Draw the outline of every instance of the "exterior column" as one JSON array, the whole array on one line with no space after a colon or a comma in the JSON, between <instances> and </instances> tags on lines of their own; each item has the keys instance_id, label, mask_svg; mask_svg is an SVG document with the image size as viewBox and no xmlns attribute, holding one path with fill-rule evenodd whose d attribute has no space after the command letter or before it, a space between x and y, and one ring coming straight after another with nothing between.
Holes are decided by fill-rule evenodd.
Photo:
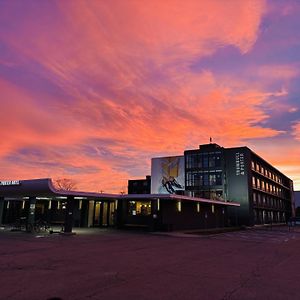
<instances>
[{"instance_id":1,"label":"exterior column","mask_svg":"<svg viewBox=\"0 0 300 300\"><path fill-rule=\"evenodd\" d=\"M34 226L35 218L36 199L36 197L30 197L29 200L29 205L27 217L27 231L31 232Z\"/></svg>"},{"instance_id":2,"label":"exterior column","mask_svg":"<svg viewBox=\"0 0 300 300\"><path fill-rule=\"evenodd\" d=\"M159 228L159 222L158 217L159 219L159 207L160 203L158 202L161 200L157 199L153 199L152 201L151 199L151 209L152 221L150 225L151 232L152 231L157 231Z\"/></svg>"},{"instance_id":3,"label":"exterior column","mask_svg":"<svg viewBox=\"0 0 300 300\"><path fill-rule=\"evenodd\" d=\"M80 227L88 227L88 207L89 201L87 200L82 200L82 206L80 212Z\"/></svg>"},{"instance_id":4,"label":"exterior column","mask_svg":"<svg viewBox=\"0 0 300 300\"><path fill-rule=\"evenodd\" d=\"M0 225L2 224L3 220L4 203L4 197L0 197Z\"/></svg>"},{"instance_id":5,"label":"exterior column","mask_svg":"<svg viewBox=\"0 0 300 300\"><path fill-rule=\"evenodd\" d=\"M64 228L64 233L72 233L73 222L73 218L74 202L74 196L68 196L66 203L65 217Z\"/></svg>"},{"instance_id":6,"label":"exterior column","mask_svg":"<svg viewBox=\"0 0 300 300\"><path fill-rule=\"evenodd\" d=\"M120 199L118 199L118 204L116 214L116 224L117 228L122 228L124 224L124 219L126 215L126 205L128 202L128 200ZM126 201L125 203L123 202Z\"/></svg>"}]
</instances>

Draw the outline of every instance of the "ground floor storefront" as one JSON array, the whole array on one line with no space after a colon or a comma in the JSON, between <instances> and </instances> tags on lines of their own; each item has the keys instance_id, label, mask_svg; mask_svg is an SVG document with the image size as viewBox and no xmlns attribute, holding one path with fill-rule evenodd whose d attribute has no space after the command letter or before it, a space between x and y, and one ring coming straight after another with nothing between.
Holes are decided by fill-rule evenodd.
<instances>
[{"instance_id":1,"label":"ground floor storefront","mask_svg":"<svg viewBox=\"0 0 300 300\"><path fill-rule=\"evenodd\" d=\"M212 228L236 225L237 220L231 220L228 218L226 205L190 201L163 199L159 198L155 199L148 199L143 198L131 200L127 199L107 200L89 200L73 199L72 222L72 226L77 227L101 227L134 228L141 228L152 231L168 231L184 229L201 228ZM63 227L68 213L67 208L67 203L62 199L37 199L33 204L33 201L13 199L7 200L4 199L0 203L1 216L0 223L8 225L12 225L18 222L26 224L29 218L33 218L33 223L42 221L54 226L59 226Z\"/></svg>"},{"instance_id":2,"label":"ground floor storefront","mask_svg":"<svg viewBox=\"0 0 300 300\"><path fill-rule=\"evenodd\" d=\"M190 199L175 199L163 198L149 199L140 197L140 199L127 199L119 204L118 214L119 214L118 226L122 228L139 227L147 228L150 230L169 231L176 230L202 228L217 228L237 225L237 219L228 219L227 206L225 203L216 203L206 202L194 201Z\"/></svg>"},{"instance_id":3,"label":"ground floor storefront","mask_svg":"<svg viewBox=\"0 0 300 300\"><path fill-rule=\"evenodd\" d=\"M3 210L0 214L0 223L5 224L13 224L19 220L26 220L33 211L34 215L34 221L44 221L52 225L64 225L66 214L67 203L62 199L51 198L39 199L32 201L16 199L5 200L5 197L0 203L0 210ZM73 199L72 222L73 226L78 227L106 227L115 225L115 219L114 215L115 213L116 201L108 200L97 201L93 200L85 200Z\"/></svg>"},{"instance_id":4,"label":"ground floor storefront","mask_svg":"<svg viewBox=\"0 0 300 300\"><path fill-rule=\"evenodd\" d=\"M64 232L72 232L72 227L105 227L128 228L142 228L152 231L167 231L198 228L212 228L238 225L237 213L233 218L229 218L227 212L229 206L236 210L241 206L237 203L216 201L208 199L166 194L121 195L79 192L75 191L59 191L54 189L50 179L39 179L35 180L29 180L9 182L0 185L0 224L12 224L16 222L23 222L27 229L33 227L36 222L46 222L52 225L62 226Z\"/></svg>"}]
</instances>

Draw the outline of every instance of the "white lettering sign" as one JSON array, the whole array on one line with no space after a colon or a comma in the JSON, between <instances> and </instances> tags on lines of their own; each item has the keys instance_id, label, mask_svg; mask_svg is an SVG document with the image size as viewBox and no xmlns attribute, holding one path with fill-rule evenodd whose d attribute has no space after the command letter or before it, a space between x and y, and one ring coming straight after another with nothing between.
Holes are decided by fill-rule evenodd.
<instances>
[{"instance_id":1,"label":"white lettering sign","mask_svg":"<svg viewBox=\"0 0 300 300\"><path fill-rule=\"evenodd\" d=\"M18 180L13 180L9 181L0 181L0 186L7 186L16 185L20 185L20 181Z\"/></svg>"},{"instance_id":2,"label":"white lettering sign","mask_svg":"<svg viewBox=\"0 0 300 300\"><path fill-rule=\"evenodd\" d=\"M245 168L244 153L236 153L235 157L236 167L236 175L238 176L243 175L241 176L245 175Z\"/></svg>"}]
</instances>

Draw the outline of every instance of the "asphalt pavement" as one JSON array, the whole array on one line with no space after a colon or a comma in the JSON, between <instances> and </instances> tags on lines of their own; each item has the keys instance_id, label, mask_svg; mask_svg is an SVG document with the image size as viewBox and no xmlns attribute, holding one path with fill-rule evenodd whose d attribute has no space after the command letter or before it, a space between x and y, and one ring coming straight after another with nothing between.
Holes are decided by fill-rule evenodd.
<instances>
[{"instance_id":1,"label":"asphalt pavement","mask_svg":"<svg viewBox=\"0 0 300 300\"><path fill-rule=\"evenodd\" d=\"M300 265L300 230L288 231L287 226L271 230L267 229L238 231L212 235L187 235L182 232L156 234L99 229L85 230L78 230L75 236L63 236L58 234L46 235L38 235L0 230L0 262L1 278L0 299L64 299L211 299L244 299L299 299Z\"/></svg>"}]
</instances>

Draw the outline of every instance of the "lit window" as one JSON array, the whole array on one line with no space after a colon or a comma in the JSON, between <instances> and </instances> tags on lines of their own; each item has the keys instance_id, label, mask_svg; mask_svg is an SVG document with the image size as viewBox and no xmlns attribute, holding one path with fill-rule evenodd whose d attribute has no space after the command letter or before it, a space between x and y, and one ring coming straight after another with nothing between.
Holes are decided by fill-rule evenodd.
<instances>
[{"instance_id":1,"label":"lit window","mask_svg":"<svg viewBox=\"0 0 300 300\"><path fill-rule=\"evenodd\" d=\"M177 201L177 211L180 212L181 212L182 207L181 206L181 201L179 201L181 200Z\"/></svg>"},{"instance_id":2,"label":"lit window","mask_svg":"<svg viewBox=\"0 0 300 300\"><path fill-rule=\"evenodd\" d=\"M213 204L212 205L211 209L212 213L215 213L215 208Z\"/></svg>"},{"instance_id":3,"label":"lit window","mask_svg":"<svg viewBox=\"0 0 300 300\"><path fill-rule=\"evenodd\" d=\"M256 179L253 175L252 180L252 186L255 187L256 187Z\"/></svg>"},{"instance_id":4,"label":"lit window","mask_svg":"<svg viewBox=\"0 0 300 300\"><path fill-rule=\"evenodd\" d=\"M260 180L261 179L257 178L257 188L261 189L260 188Z\"/></svg>"},{"instance_id":5,"label":"lit window","mask_svg":"<svg viewBox=\"0 0 300 300\"><path fill-rule=\"evenodd\" d=\"M210 174L209 177L209 181L210 185L216 185L216 174Z\"/></svg>"},{"instance_id":6,"label":"lit window","mask_svg":"<svg viewBox=\"0 0 300 300\"><path fill-rule=\"evenodd\" d=\"M135 215L146 216L151 214L151 201L129 201L128 206L128 214L133 216Z\"/></svg>"}]
</instances>

